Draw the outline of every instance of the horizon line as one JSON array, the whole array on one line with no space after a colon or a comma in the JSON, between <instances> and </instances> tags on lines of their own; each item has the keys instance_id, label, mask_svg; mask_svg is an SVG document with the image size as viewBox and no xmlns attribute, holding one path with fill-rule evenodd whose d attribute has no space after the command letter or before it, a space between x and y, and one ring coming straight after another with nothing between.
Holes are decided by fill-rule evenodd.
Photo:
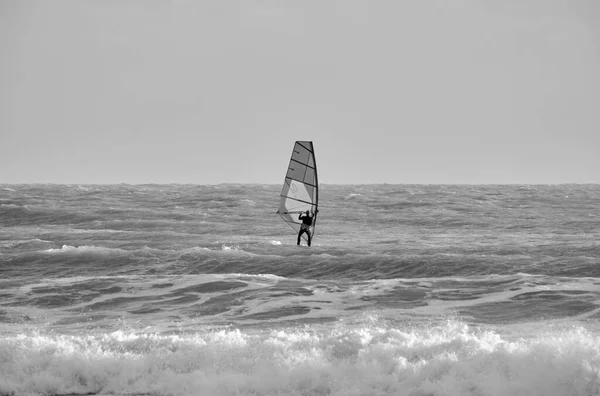
<instances>
[{"instance_id":1,"label":"horizon line","mask_svg":"<svg viewBox=\"0 0 600 396\"><path fill-rule=\"evenodd\" d=\"M169 183L156 183L152 182L134 183L125 182L109 183L76 183L66 182L62 183L52 182L36 182L6 183L0 182L0 186L46 185L79 186L117 186L121 185L138 186L171 186L175 185L188 186L224 186L231 185L278 186L283 183L234 182L208 183L179 183L175 182ZM406 183L384 182L374 182L370 183L319 183L320 187L329 185L336 186L355 186L378 185L390 185L419 186L428 185L451 186L505 186L526 185L533 186L588 185L599 185L599 182L565 182L551 183L533 182L535 183L525 182L495 183L496 182L484 183Z\"/></svg>"}]
</instances>

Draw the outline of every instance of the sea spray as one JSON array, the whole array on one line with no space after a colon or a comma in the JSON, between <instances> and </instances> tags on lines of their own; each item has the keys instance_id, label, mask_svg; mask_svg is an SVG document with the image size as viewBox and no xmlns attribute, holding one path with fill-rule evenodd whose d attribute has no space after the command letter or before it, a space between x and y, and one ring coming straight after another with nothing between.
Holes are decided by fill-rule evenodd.
<instances>
[{"instance_id":1,"label":"sea spray","mask_svg":"<svg viewBox=\"0 0 600 396\"><path fill-rule=\"evenodd\" d=\"M302 327L260 331L254 330L244 331L235 328L209 329L196 332L166 335L118 331L108 334L69 336L53 334L24 334L0 340L1 361L0 394L34 395L100 393L167 395L361 395L369 394L386 395L595 395L600 389L600 338L581 328L542 332L531 338L510 339L492 330L474 329L459 321L451 320L439 326L403 329L373 324L366 326L337 325L333 328Z\"/></svg>"}]
</instances>

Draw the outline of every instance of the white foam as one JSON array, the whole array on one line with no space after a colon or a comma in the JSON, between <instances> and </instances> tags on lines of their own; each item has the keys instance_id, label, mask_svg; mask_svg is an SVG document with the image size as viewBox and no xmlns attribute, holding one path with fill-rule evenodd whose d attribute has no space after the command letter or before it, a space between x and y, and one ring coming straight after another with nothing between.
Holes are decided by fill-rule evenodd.
<instances>
[{"instance_id":1,"label":"white foam","mask_svg":"<svg viewBox=\"0 0 600 396\"><path fill-rule=\"evenodd\" d=\"M24 205L8 204L0 204L0 207L9 208L15 209L15 208L19 209L22 208L26 208L24 209L31 210L26 206L28 205Z\"/></svg>"},{"instance_id":2,"label":"white foam","mask_svg":"<svg viewBox=\"0 0 600 396\"><path fill-rule=\"evenodd\" d=\"M86 245L80 246L63 245L60 249L47 249L42 252L53 254L60 253L97 253L101 254L112 253L124 253L127 251L120 249L116 248L112 248L89 246Z\"/></svg>"},{"instance_id":3,"label":"white foam","mask_svg":"<svg viewBox=\"0 0 600 396\"><path fill-rule=\"evenodd\" d=\"M319 330L315 327L245 332L238 329L202 330L196 333L175 335L138 334L122 331L93 336L74 336L34 334L5 337L0 340L0 351L3 358L0 394L139 393L181 395L280 395L284 394L377 395L593 395L599 392L600 354L600 337L582 328L541 333L536 338L511 341L492 331L472 330L462 322L450 321L440 326L404 329L380 326L375 323L357 326L340 325Z\"/></svg>"}]
</instances>

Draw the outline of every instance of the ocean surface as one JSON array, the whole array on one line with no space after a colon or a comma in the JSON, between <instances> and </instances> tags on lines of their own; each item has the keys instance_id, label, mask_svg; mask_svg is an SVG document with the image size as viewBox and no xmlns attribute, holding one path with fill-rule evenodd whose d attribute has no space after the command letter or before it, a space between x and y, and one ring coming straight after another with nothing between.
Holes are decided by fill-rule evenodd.
<instances>
[{"instance_id":1,"label":"ocean surface","mask_svg":"<svg viewBox=\"0 0 600 396\"><path fill-rule=\"evenodd\" d=\"M413 396L470 395L600 395L600 185L323 185L320 191L319 215L312 247L296 246L296 234L276 215L281 185L0 185L0 395L305 395L409 395Z\"/></svg>"}]
</instances>

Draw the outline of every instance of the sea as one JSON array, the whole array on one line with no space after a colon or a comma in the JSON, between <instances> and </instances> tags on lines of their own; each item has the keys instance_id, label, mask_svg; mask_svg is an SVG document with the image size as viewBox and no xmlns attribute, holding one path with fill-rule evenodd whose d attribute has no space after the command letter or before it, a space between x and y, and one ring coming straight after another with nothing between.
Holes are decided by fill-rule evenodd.
<instances>
[{"instance_id":1,"label":"sea","mask_svg":"<svg viewBox=\"0 0 600 396\"><path fill-rule=\"evenodd\" d=\"M265 395L320 396L405 395L409 396L600 395L600 185L322 185L312 246L296 246L296 234L277 214L281 185L235 184L207 185L4 185L0 185L0 396L145 395Z\"/></svg>"}]
</instances>

